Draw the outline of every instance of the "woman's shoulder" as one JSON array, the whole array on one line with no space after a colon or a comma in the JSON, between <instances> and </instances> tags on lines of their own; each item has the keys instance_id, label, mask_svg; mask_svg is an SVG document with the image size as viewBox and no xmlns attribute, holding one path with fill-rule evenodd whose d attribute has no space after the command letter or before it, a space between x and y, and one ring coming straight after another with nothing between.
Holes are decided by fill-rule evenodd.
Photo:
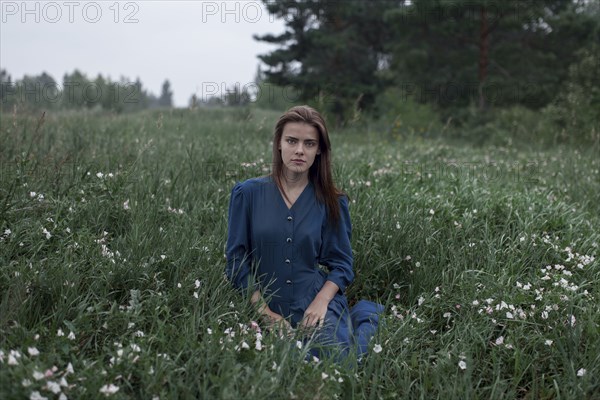
<instances>
[{"instance_id":1,"label":"woman's shoulder","mask_svg":"<svg viewBox=\"0 0 600 400\"><path fill-rule=\"evenodd\" d=\"M347 193L340 191L337 195L338 201L341 207L348 207L349 202L350 200L348 195L347 194Z\"/></svg>"},{"instance_id":2,"label":"woman's shoulder","mask_svg":"<svg viewBox=\"0 0 600 400\"><path fill-rule=\"evenodd\" d=\"M259 190L268 184L273 183L271 177L267 175L267 176L256 177L248 179L244 181L239 181L235 183L231 193L236 193L250 194L257 190Z\"/></svg>"}]
</instances>

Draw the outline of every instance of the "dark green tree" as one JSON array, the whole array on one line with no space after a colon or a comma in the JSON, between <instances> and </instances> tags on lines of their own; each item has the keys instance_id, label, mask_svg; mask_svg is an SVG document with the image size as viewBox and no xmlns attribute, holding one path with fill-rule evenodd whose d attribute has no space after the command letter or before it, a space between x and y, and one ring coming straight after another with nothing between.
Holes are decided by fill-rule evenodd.
<instances>
[{"instance_id":1,"label":"dark green tree","mask_svg":"<svg viewBox=\"0 0 600 400\"><path fill-rule=\"evenodd\" d=\"M225 105L230 106L244 106L249 104L251 100L251 97L246 87L240 88L240 85L235 84L232 88L227 90L224 97L224 101Z\"/></svg>"},{"instance_id":2,"label":"dark green tree","mask_svg":"<svg viewBox=\"0 0 600 400\"><path fill-rule=\"evenodd\" d=\"M442 107L463 107L474 103L481 109L491 105L503 106L517 104L538 108L550 102L556 94L561 82L567 77L569 64L575 51L591 39L591 33L596 22L579 8L583 1L558 0L507 1L483 0L415 0L398 8L388 11L386 20L394 29L394 38L388 50L393 54L391 67L396 84L408 95L416 96L421 102L432 102Z\"/></svg>"},{"instance_id":3,"label":"dark green tree","mask_svg":"<svg viewBox=\"0 0 600 400\"><path fill-rule=\"evenodd\" d=\"M173 93L170 88L170 84L168 80L165 80L162 86L161 94L158 100L158 102L159 106L164 107L172 107L172 97Z\"/></svg>"},{"instance_id":4,"label":"dark green tree","mask_svg":"<svg viewBox=\"0 0 600 400\"><path fill-rule=\"evenodd\" d=\"M61 100L62 98L62 106L66 108L75 109L93 105L93 99L95 96L95 92L92 94L90 90L90 82L85 75L76 69L70 76L68 73L63 76L62 93Z\"/></svg>"},{"instance_id":5,"label":"dark green tree","mask_svg":"<svg viewBox=\"0 0 600 400\"><path fill-rule=\"evenodd\" d=\"M16 102L16 86L12 81L11 77L5 69L0 69L0 109L5 111L12 107Z\"/></svg>"},{"instance_id":6,"label":"dark green tree","mask_svg":"<svg viewBox=\"0 0 600 400\"><path fill-rule=\"evenodd\" d=\"M270 13L285 20L286 29L284 33L276 35L253 36L258 40L279 45L278 49L259 57L266 66L265 75L266 82L281 87L291 87L298 97L289 102L305 102L318 104L334 115L336 123L340 124L347 119L354 108L364 108L372 104L377 93L381 86L377 72L380 66L386 40L389 38L389 30L383 22L384 13L388 8L401 3L401 1L378 0L368 1L283 1L264 1Z\"/></svg>"}]
</instances>

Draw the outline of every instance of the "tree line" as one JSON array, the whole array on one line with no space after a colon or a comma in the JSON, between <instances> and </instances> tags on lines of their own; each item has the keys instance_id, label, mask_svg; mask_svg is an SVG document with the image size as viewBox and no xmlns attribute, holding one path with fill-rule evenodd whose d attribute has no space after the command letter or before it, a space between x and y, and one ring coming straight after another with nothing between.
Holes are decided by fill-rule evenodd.
<instances>
[{"instance_id":1,"label":"tree line","mask_svg":"<svg viewBox=\"0 0 600 400\"><path fill-rule=\"evenodd\" d=\"M465 108L482 115L486 110L518 106L538 110L550 106L575 107L599 118L600 102L600 7L598 1L580 0L390 0L311 1L263 0L268 11L285 22L285 31L278 34L254 35L256 40L277 45L275 50L259 56L265 66L261 72L266 83L280 87L293 87L300 100L317 104L321 101L338 124L348 121L358 112L365 109L376 115L384 113L404 102L430 106L445 118L458 115Z\"/></svg>"},{"instance_id":2,"label":"tree line","mask_svg":"<svg viewBox=\"0 0 600 400\"><path fill-rule=\"evenodd\" d=\"M116 112L132 112L145 109L173 107L173 93L169 79L163 82L160 95L156 96L144 88L139 78L133 81L123 77L118 81L114 81L99 74L95 79L88 79L86 75L76 69L73 73L64 75L62 82L58 82L51 76L45 72L35 76L25 76L21 79L13 82L12 77L3 68L0 72L0 110L10 110L15 106L28 111L68 109L95 109ZM193 93L189 100L189 108L229 106L233 107L246 106L253 102L256 97L255 89L253 94L246 88L242 87L238 84L227 88L223 92L200 97Z\"/></svg>"},{"instance_id":3,"label":"tree line","mask_svg":"<svg viewBox=\"0 0 600 400\"><path fill-rule=\"evenodd\" d=\"M146 90L138 77L134 82L124 77L118 81L114 81L100 74L94 79L88 79L86 75L76 69L73 73L66 73L60 83L51 76L45 72L36 76L25 76L21 79L13 82L12 78L6 70L0 70L1 85L0 90L0 107L5 110L9 110L16 106L32 111L41 110L78 109L98 109L116 112L124 112L135 111L149 108L168 107L173 107L173 94L169 81L165 80L162 86L161 92L158 97Z\"/></svg>"}]
</instances>

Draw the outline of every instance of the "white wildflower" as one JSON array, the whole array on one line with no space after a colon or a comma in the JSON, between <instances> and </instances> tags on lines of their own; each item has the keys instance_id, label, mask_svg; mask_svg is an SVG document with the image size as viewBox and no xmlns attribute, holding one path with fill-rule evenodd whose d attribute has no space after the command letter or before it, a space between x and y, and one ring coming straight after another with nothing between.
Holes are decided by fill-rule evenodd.
<instances>
[{"instance_id":1,"label":"white wildflower","mask_svg":"<svg viewBox=\"0 0 600 400\"><path fill-rule=\"evenodd\" d=\"M40 354L37 348L35 347L28 347L28 351L29 355L33 357L34 356L38 356Z\"/></svg>"},{"instance_id":2,"label":"white wildflower","mask_svg":"<svg viewBox=\"0 0 600 400\"><path fill-rule=\"evenodd\" d=\"M376 353L380 353L382 350L382 346L379 344L375 344L375 346L373 348L373 352Z\"/></svg>"},{"instance_id":3,"label":"white wildflower","mask_svg":"<svg viewBox=\"0 0 600 400\"><path fill-rule=\"evenodd\" d=\"M580 377L582 377L586 375L587 371L586 369L582 368L580 368L577 372L577 376Z\"/></svg>"},{"instance_id":4,"label":"white wildflower","mask_svg":"<svg viewBox=\"0 0 600 400\"><path fill-rule=\"evenodd\" d=\"M41 372L36 370L35 369L32 375L35 380L39 380L43 379L45 375Z\"/></svg>"},{"instance_id":5,"label":"white wildflower","mask_svg":"<svg viewBox=\"0 0 600 400\"><path fill-rule=\"evenodd\" d=\"M464 360L460 360L458 364L458 365L461 370L465 370L467 367L467 365L465 361Z\"/></svg>"},{"instance_id":6,"label":"white wildflower","mask_svg":"<svg viewBox=\"0 0 600 400\"><path fill-rule=\"evenodd\" d=\"M107 385L102 386L99 391L106 396L109 396L119 391L119 387L115 385L111 384L107 384Z\"/></svg>"},{"instance_id":7,"label":"white wildflower","mask_svg":"<svg viewBox=\"0 0 600 400\"><path fill-rule=\"evenodd\" d=\"M48 390L55 394L61 393L62 390L60 386L57 382L53 381L48 381L46 387L47 385Z\"/></svg>"},{"instance_id":8,"label":"white wildflower","mask_svg":"<svg viewBox=\"0 0 600 400\"><path fill-rule=\"evenodd\" d=\"M38 391L35 391L31 393L29 399L32 400L47 400L47 397L41 395Z\"/></svg>"},{"instance_id":9,"label":"white wildflower","mask_svg":"<svg viewBox=\"0 0 600 400\"><path fill-rule=\"evenodd\" d=\"M12 366L17 365L18 365L17 356L16 358L13 354L9 354L7 364Z\"/></svg>"}]
</instances>

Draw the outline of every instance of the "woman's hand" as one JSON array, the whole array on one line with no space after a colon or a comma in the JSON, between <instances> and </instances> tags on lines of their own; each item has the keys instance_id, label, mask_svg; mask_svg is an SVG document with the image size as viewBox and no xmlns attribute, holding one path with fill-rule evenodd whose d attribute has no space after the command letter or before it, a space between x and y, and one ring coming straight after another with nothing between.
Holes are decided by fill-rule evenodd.
<instances>
[{"instance_id":1,"label":"woman's hand","mask_svg":"<svg viewBox=\"0 0 600 400\"><path fill-rule=\"evenodd\" d=\"M280 331L285 334L290 334L294 331L288 320L284 319L281 315L274 312L270 310L267 306L265 311L260 315L267 324L267 330Z\"/></svg>"},{"instance_id":2,"label":"woman's hand","mask_svg":"<svg viewBox=\"0 0 600 400\"><path fill-rule=\"evenodd\" d=\"M259 313L262 321L267 325L266 329L270 331L279 331L285 334L289 335L293 333L293 329L290 323L279 314L272 311L268 306L262 297L260 291L255 291L251 298L251 303L256 306Z\"/></svg>"},{"instance_id":3,"label":"woman's hand","mask_svg":"<svg viewBox=\"0 0 600 400\"><path fill-rule=\"evenodd\" d=\"M307 328L318 326L322 326L325 321L325 318L330 301L332 300L339 289L338 285L330 281L326 281L322 288L305 311L303 320L301 324L302 327Z\"/></svg>"},{"instance_id":4,"label":"woman's hand","mask_svg":"<svg viewBox=\"0 0 600 400\"><path fill-rule=\"evenodd\" d=\"M329 301L321 296L317 295L306 310L305 309L304 317L301 324L302 327L307 328L318 326L321 326L324 322L328 307Z\"/></svg>"}]
</instances>

